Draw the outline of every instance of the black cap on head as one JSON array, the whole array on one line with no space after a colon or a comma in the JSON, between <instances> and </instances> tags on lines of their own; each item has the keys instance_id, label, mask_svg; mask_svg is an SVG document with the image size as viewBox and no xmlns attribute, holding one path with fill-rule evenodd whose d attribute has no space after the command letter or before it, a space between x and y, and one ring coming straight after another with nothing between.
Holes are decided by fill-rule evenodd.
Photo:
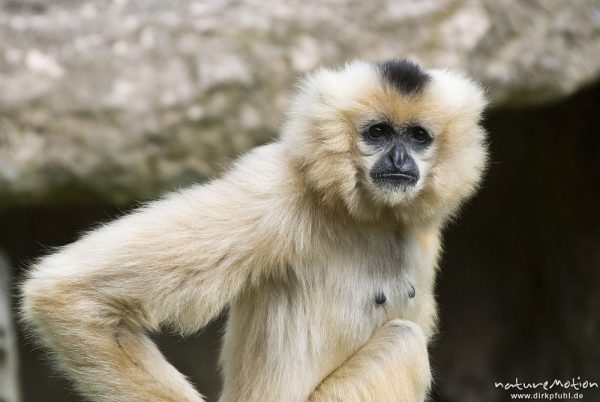
<instances>
[{"instance_id":1,"label":"black cap on head","mask_svg":"<svg viewBox=\"0 0 600 402\"><path fill-rule=\"evenodd\" d=\"M377 63L377 66L383 79L400 92L406 94L416 94L421 92L426 83L430 80L430 76L418 65L407 60L395 59Z\"/></svg>"}]
</instances>

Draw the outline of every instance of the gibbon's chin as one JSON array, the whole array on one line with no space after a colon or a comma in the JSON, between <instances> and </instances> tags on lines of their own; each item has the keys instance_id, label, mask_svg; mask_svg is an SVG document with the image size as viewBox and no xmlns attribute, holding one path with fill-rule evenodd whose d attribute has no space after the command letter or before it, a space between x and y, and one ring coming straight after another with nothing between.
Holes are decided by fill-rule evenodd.
<instances>
[{"instance_id":1,"label":"gibbon's chin","mask_svg":"<svg viewBox=\"0 0 600 402\"><path fill-rule=\"evenodd\" d=\"M372 189L371 193L376 203L390 207L398 207L410 203L418 196L421 191L421 182L413 182L409 183L398 181L386 180L384 181L377 181L372 184Z\"/></svg>"}]
</instances>

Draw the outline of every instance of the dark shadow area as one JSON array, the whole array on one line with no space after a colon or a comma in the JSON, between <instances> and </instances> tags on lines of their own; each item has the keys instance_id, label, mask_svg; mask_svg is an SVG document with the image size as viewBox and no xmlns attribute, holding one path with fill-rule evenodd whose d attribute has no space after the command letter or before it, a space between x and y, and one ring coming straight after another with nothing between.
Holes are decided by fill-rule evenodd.
<instances>
[{"instance_id":1,"label":"dark shadow area","mask_svg":"<svg viewBox=\"0 0 600 402\"><path fill-rule=\"evenodd\" d=\"M527 381L580 378L600 382L600 291L600 180L600 85L595 85L560 103L536 108L491 111L486 122L491 138L492 163L481 193L467 205L460 219L448 228L438 288L441 316L440 336L432 349L432 361L438 379L433 399L442 402L489 402L509 400L508 392L494 389L494 381L512 381L515 377ZM0 246L20 275L27 263L50 247L68 244L82 231L121 214L120 210L105 204L49 207L26 207L0 212ZM185 339L170 335L158 337L159 345L173 364L186 374L211 401L216 401L219 385L216 363L219 347L219 335L224 322L222 318L198 335ZM51 373L42 351L34 349L19 332L21 368L24 401L74 401L78 399L69 394L67 382ZM587 400L600 400L600 392L582 391Z\"/></svg>"},{"instance_id":2,"label":"dark shadow area","mask_svg":"<svg viewBox=\"0 0 600 402\"><path fill-rule=\"evenodd\" d=\"M491 166L481 192L466 208L460 219L447 230L438 290L441 313L440 338L432 353L438 379L435 401L509 401L508 391L494 390L494 381L508 382L518 378L523 381L568 380L572 378L600 382L600 294L597 290L600 283L600 87L596 85L560 103L536 108L491 111L486 122L491 138ZM584 391L585 400L600 400L600 391Z\"/></svg>"}]
</instances>

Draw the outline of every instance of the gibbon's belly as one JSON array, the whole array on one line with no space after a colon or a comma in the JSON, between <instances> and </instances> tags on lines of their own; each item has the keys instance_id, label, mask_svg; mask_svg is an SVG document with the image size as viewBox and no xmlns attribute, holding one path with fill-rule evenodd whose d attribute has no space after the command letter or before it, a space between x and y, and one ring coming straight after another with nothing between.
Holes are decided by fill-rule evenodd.
<instances>
[{"instance_id":1,"label":"gibbon's belly","mask_svg":"<svg viewBox=\"0 0 600 402\"><path fill-rule=\"evenodd\" d=\"M418 288L414 271L416 267L405 247L387 247L376 253L365 254L363 249L349 247L336 253L330 252L325 259L308 262L289 267L286 277L271 280L260 288L244 295L231 307L227 333L222 354L225 388L223 402L227 401L227 387L233 387L249 401L305 401L317 385L330 373L342 364L368 340L376 329L391 319L400 318L414 320ZM264 378L269 378L269 390L265 389Z\"/></svg>"}]
</instances>

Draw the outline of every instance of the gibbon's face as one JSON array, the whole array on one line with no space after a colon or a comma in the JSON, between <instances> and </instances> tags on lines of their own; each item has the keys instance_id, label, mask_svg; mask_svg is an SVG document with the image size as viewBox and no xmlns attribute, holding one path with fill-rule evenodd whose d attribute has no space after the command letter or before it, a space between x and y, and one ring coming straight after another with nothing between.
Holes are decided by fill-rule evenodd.
<instances>
[{"instance_id":1,"label":"gibbon's face","mask_svg":"<svg viewBox=\"0 0 600 402\"><path fill-rule=\"evenodd\" d=\"M308 179L328 199L340 198L352 213L363 217L385 208L394 209L405 218L433 216L436 212L451 213L473 192L484 170L486 160L485 131L478 125L486 103L483 91L472 81L458 74L440 70L426 70L408 61L393 60L380 63L354 62L337 71L321 70L308 77L303 83L290 114L283 137Z\"/></svg>"},{"instance_id":2,"label":"gibbon's face","mask_svg":"<svg viewBox=\"0 0 600 402\"><path fill-rule=\"evenodd\" d=\"M359 127L360 138L358 140L358 146L363 157L363 168L367 184L375 198L381 198L383 202L395 204L413 197L422 189L429 167L429 163L434 147L434 139L427 129L418 121L404 121L394 122L382 115Z\"/></svg>"}]
</instances>

